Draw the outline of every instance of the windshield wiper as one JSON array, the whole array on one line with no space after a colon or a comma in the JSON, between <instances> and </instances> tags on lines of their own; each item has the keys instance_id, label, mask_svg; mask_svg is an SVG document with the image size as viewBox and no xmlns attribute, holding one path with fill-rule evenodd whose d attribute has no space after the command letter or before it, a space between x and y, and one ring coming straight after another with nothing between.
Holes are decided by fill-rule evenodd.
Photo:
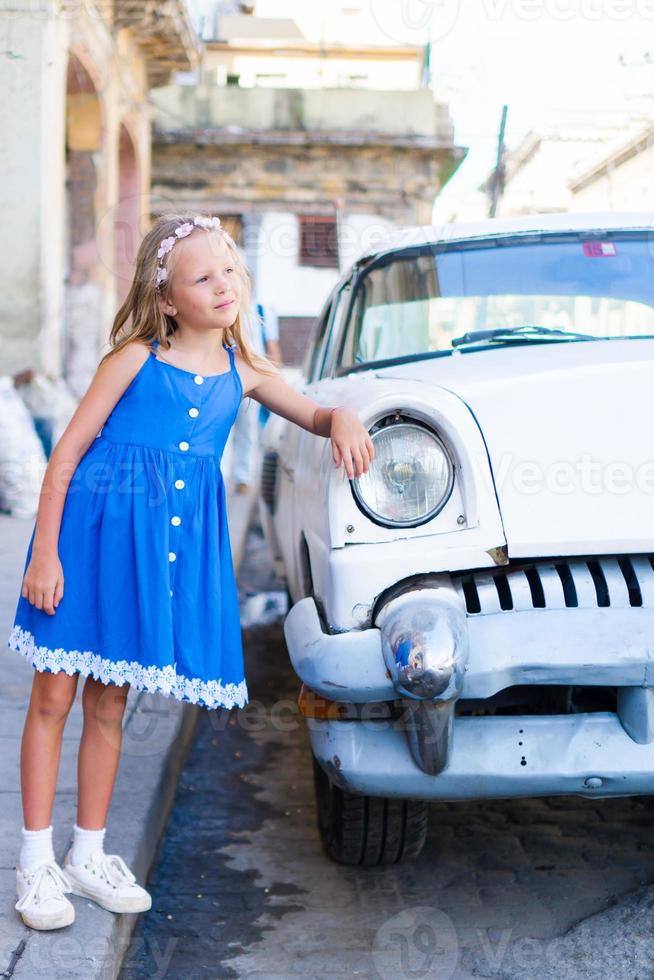
<instances>
[{"instance_id":1,"label":"windshield wiper","mask_svg":"<svg viewBox=\"0 0 654 980\"><path fill-rule=\"evenodd\" d=\"M551 337L557 339L582 340L596 340L596 336L568 331L562 328L551 328L535 325L524 325L516 327L508 327L466 332L462 337L453 338L451 343L454 348L467 344L483 341L521 341L536 338Z\"/></svg>"}]
</instances>

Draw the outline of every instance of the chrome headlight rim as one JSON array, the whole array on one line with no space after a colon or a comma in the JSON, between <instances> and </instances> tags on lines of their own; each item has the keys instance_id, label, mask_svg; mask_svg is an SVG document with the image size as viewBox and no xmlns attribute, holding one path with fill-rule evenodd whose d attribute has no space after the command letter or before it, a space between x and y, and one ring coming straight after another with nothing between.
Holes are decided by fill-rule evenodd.
<instances>
[{"instance_id":1,"label":"chrome headlight rim","mask_svg":"<svg viewBox=\"0 0 654 980\"><path fill-rule=\"evenodd\" d=\"M439 503L428 513L418 519L403 521L393 521L378 514L369 508L362 498L359 488L359 478L350 481L353 497L358 508L365 516L378 526L394 529L419 527L433 520L446 506L452 494L455 480L455 465L448 447L437 431L427 423L408 415L395 412L390 415L386 415L369 427L369 434L374 443L374 436L380 431L400 425L406 428L411 428L427 433L437 444L443 453L448 466L448 480L446 489Z\"/></svg>"}]
</instances>

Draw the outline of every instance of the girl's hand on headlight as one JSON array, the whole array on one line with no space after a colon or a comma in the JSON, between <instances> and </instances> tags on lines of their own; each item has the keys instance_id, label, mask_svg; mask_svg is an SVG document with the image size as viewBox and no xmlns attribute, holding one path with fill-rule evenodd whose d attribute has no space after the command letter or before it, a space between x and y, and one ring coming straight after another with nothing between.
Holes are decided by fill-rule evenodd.
<instances>
[{"instance_id":1,"label":"girl's hand on headlight","mask_svg":"<svg viewBox=\"0 0 654 980\"><path fill-rule=\"evenodd\" d=\"M347 407L338 407L331 410L331 423L330 436L335 467L338 468L342 462L350 480L357 478L368 472L369 467L374 458L374 448L371 438L355 412Z\"/></svg>"}]
</instances>

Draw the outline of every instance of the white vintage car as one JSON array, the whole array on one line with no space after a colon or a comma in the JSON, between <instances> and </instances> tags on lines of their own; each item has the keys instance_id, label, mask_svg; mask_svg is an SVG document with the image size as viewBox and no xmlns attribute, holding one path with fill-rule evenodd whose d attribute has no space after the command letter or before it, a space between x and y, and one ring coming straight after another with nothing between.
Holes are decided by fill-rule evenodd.
<instances>
[{"instance_id":1,"label":"white vintage car","mask_svg":"<svg viewBox=\"0 0 654 980\"><path fill-rule=\"evenodd\" d=\"M567 794L592 798L654 793L654 240L647 214L556 214L398 231L359 258L335 286L318 320L304 371L303 391L324 405L350 405L369 429L377 453L368 473L353 481L333 465L329 443L274 415L266 428L261 502L267 536L288 584L291 605L284 627L290 659L303 684L298 702L310 728L320 834L329 856L345 864L386 863L417 855L424 841L428 801Z\"/></svg>"}]
</instances>

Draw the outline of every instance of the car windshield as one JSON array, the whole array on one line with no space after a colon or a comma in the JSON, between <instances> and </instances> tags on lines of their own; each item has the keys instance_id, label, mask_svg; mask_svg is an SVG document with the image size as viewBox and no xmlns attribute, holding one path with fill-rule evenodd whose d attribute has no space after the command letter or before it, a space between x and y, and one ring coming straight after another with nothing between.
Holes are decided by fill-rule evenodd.
<instances>
[{"instance_id":1,"label":"car windshield","mask_svg":"<svg viewBox=\"0 0 654 980\"><path fill-rule=\"evenodd\" d=\"M597 233L535 237L521 241L515 238L432 246L380 258L357 280L341 353L340 369L431 353L488 349L505 343L555 342L654 335L654 245L648 233L608 233L599 237Z\"/></svg>"}]
</instances>

